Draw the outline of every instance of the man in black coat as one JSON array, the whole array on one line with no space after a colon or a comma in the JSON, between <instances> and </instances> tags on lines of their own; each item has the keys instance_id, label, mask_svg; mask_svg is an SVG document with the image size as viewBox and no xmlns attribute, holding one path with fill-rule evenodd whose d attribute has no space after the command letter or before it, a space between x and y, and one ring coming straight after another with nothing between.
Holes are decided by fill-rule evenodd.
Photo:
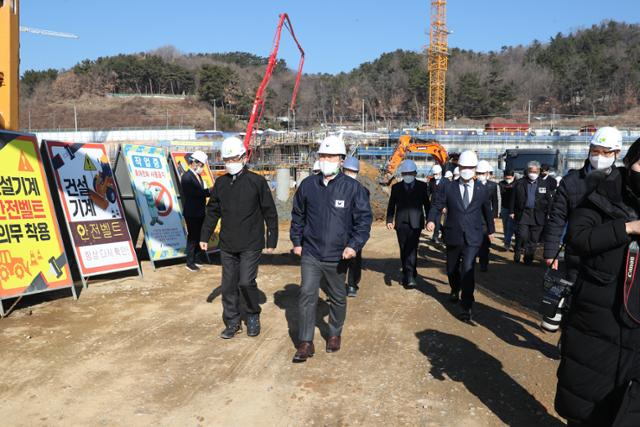
<instances>
[{"instance_id":1,"label":"man in black coat","mask_svg":"<svg viewBox=\"0 0 640 427\"><path fill-rule=\"evenodd\" d=\"M577 170L571 170L562 180L557 188L547 222L543 230L544 250L544 257L547 265L551 266L561 244L569 218L574 210L583 200L587 192L587 178L590 173L597 170L602 171L606 174L610 173L622 146L622 136L616 128L604 127L598 130L590 142L589 157L585 162L582 168ZM580 259L572 253L571 247L565 249L565 278L572 282L576 281ZM557 268L557 262L552 267Z\"/></svg>"},{"instance_id":2,"label":"man in black coat","mask_svg":"<svg viewBox=\"0 0 640 427\"><path fill-rule=\"evenodd\" d=\"M259 292L256 281L261 254L265 246L265 222L267 226L266 241L267 253L271 253L278 243L278 223L277 212L273 198L266 180L261 176L252 172L245 167L245 148L243 142L234 136L223 141L221 152L227 173L217 179L206 209L206 215L201 234L200 243L201 249L206 250L211 236L220 218L221 219L220 240L220 255L222 267L221 287L222 291L223 319L226 327L220 336L225 339L232 338L241 331L241 313L240 295L244 299L246 307L246 316L247 332L249 336L257 336L260 332L259 316L261 311L259 304Z\"/></svg>"},{"instance_id":3,"label":"man in black coat","mask_svg":"<svg viewBox=\"0 0 640 427\"><path fill-rule=\"evenodd\" d=\"M504 245L504 249L508 251L511 247L511 241L515 231L515 221L509 215L509 209L513 192L513 188L515 185L514 174L513 170L507 170L504 174L504 179L498 183L501 197L501 205L500 216L502 220L504 239L503 241Z\"/></svg>"},{"instance_id":4,"label":"man in black coat","mask_svg":"<svg viewBox=\"0 0 640 427\"><path fill-rule=\"evenodd\" d=\"M429 187L430 203L432 203L434 198L438 191L441 185L444 185L442 172L443 170L440 165L434 165L432 169L433 176L428 183ZM441 236L441 214L436 218L435 225L435 229L432 236L432 241L435 243L440 243Z\"/></svg>"},{"instance_id":5,"label":"man in black coat","mask_svg":"<svg viewBox=\"0 0 640 427\"><path fill-rule=\"evenodd\" d=\"M476 176L478 181L485 186L490 196L490 199L493 216L495 218L498 211L498 185L493 181L489 181L490 174L492 170L491 165L485 160L478 161L478 166L476 170ZM488 271L489 258L491 241L488 236L488 228L486 223L483 223L483 228L484 236L483 241L478 253L480 267L480 271L484 272Z\"/></svg>"},{"instance_id":6,"label":"man in black coat","mask_svg":"<svg viewBox=\"0 0 640 427\"><path fill-rule=\"evenodd\" d=\"M390 231L395 228L399 244L403 278L402 285L408 287L415 287L417 274L416 268L418 247L420 235L425 223L425 217L430 207L428 184L416 180L417 170L416 164L411 160L404 160L399 168L403 181L393 185L389 199L386 218L387 227Z\"/></svg>"},{"instance_id":7,"label":"man in black coat","mask_svg":"<svg viewBox=\"0 0 640 427\"><path fill-rule=\"evenodd\" d=\"M196 258L200 249L198 244L205 215L205 208L207 200L211 193L212 188L206 188L205 184L201 176L204 166L208 160L207 155L201 151L196 151L189 156L189 168L182 175L180 179L182 191L183 213L187 227L187 245L186 268L191 271L198 271L200 267L196 263Z\"/></svg>"},{"instance_id":8,"label":"man in black coat","mask_svg":"<svg viewBox=\"0 0 640 427\"><path fill-rule=\"evenodd\" d=\"M447 208L447 215L444 227L444 241L446 245L447 259L447 272L449 283L451 287L451 302L457 302L460 297L462 291L460 320L471 321L472 315L471 310L474 300L475 277L475 260L485 235L483 231L483 224L487 224L487 233L490 239L495 231L491 206L490 195L485 186L474 180L475 170L478 163L477 156L474 151L464 151L459 158L460 178L451 182L446 182L436 196L429 212L427 230L432 232L435 228L435 220L437 216L443 209Z\"/></svg>"},{"instance_id":9,"label":"man in black coat","mask_svg":"<svg viewBox=\"0 0 640 427\"><path fill-rule=\"evenodd\" d=\"M514 262L520 262L521 252L524 251L524 261L527 265L532 263L537 243L539 242L551 204L553 192L549 183L552 181L545 181L540 178L540 163L536 161L530 161L527 166L526 176L518 180L514 188L510 208L510 215L518 223L518 227L514 258Z\"/></svg>"},{"instance_id":10,"label":"man in black coat","mask_svg":"<svg viewBox=\"0 0 640 427\"><path fill-rule=\"evenodd\" d=\"M550 174L550 166L547 164L542 164L541 167L540 178L544 181L548 181L548 182L547 186L553 191L555 191L557 187L557 182L554 177Z\"/></svg>"}]
</instances>

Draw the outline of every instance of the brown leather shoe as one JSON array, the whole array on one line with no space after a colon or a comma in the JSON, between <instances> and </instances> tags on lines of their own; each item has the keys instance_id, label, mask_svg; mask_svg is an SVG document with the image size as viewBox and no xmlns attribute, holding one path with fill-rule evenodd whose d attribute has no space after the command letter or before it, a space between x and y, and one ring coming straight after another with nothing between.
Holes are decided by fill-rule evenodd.
<instances>
[{"instance_id":1,"label":"brown leather shoe","mask_svg":"<svg viewBox=\"0 0 640 427\"><path fill-rule=\"evenodd\" d=\"M326 352L328 353L332 353L336 352L340 350L341 342L341 337L339 336L333 336L328 339L326 346Z\"/></svg>"},{"instance_id":2,"label":"brown leather shoe","mask_svg":"<svg viewBox=\"0 0 640 427\"><path fill-rule=\"evenodd\" d=\"M304 362L309 358L313 357L315 350L313 342L305 342L300 343L297 348L297 350L293 358L292 363L300 363Z\"/></svg>"}]
</instances>

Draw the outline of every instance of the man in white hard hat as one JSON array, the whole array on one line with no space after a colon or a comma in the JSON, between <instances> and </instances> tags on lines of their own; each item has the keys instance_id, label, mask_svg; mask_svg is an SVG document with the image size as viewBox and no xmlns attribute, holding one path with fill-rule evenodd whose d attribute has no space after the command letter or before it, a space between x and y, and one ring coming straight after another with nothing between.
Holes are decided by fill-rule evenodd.
<instances>
[{"instance_id":1,"label":"man in white hard hat","mask_svg":"<svg viewBox=\"0 0 640 427\"><path fill-rule=\"evenodd\" d=\"M528 265L532 263L537 245L540 241L541 235L548 215L555 186L555 181L543 181L540 177L541 164L537 161L530 161L527 165L526 176L518 180L514 186L510 209L510 214L517 224L516 243L514 251L514 259L516 263L520 262L521 256L524 252L524 263Z\"/></svg>"},{"instance_id":2,"label":"man in white hard hat","mask_svg":"<svg viewBox=\"0 0 640 427\"><path fill-rule=\"evenodd\" d=\"M544 249L544 256L546 264L557 268L557 262L553 261L562 242L568 220L575 209L582 201L587 191L587 176L594 171L608 175L613 167L622 148L623 137L619 130L614 127L603 127L598 129L591 139L589 146L589 155L581 169L569 171L559 183L555 193L549 215L543 231ZM566 247L565 252L565 278L573 282L577 278L579 258L571 253L571 247Z\"/></svg>"},{"instance_id":3,"label":"man in white hard hat","mask_svg":"<svg viewBox=\"0 0 640 427\"><path fill-rule=\"evenodd\" d=\"M476 153L472 151L465 151L460 154L458 162L460 170L460 178L444 185L437 194L430 209L427 230L432 232L435 228L435 220L440 212L446 208L447 214L445 225L446 232L444 236L447 258L447 273L451 291L450 300L457 303L460 299L462 309L459 318L464 321L470 322L472 318L473 295L475 286L474 270L475 260L483 240L484 236L482 229L484 221L487 225L487 233L490 239L495 231L489 190L479 182L473 181L478 161Z\"/></svg>"},{"instance_id":4,"label":"man in white hard hat","mask_svg":"<svg viewBox=\"0 0 640 427\"><path fill-rule=\"evenodd\" d=\"M199 250L199 244L201 231L205 216L205 208L207 200L213 189L207 188L201 176L208 161L207 155L201 151L196 151L188 157L189 165L189 169L183 173L180 179L182 191L183 213L187 227L187 244L186 267L188 270L194 272L199 270L200 268L196 261Z\"/></svg>"},{"instance_id":5,"label":"man in white hard hat","mask_svg":"<svg viewBox=\"0 0 640 427\"><path fill-rule=\"evenodd\" d=\"M441 185L443 185L442 180L443 179L442 174L443 169L440 165L436 164L431 170L432 176L428 183L429 187L429 191L430 203L433 202L433 199L437 193ZM432 241L435 243L440 243L441 219L440 215L435 222L435 229L432 236Z\"/></svg>"},{"instance_id":6,"label":"man in white hard hat","mask_svg":"<svg viewBox=\"0 0 640 427\"><path fill-rule=\"evenodd\" d=\"M399 168L402 178L402 182L395 183L392 187L387 209L386 221L388 230L395 229L400 249L400 256L402 271L402 285L410 289L417 286L416 279L418 274L416 269L419 239L425 224L425 218L429 211L430 205L428 184L416 180L417 168L414 161L407 159L400 164Z\"/></svg>"},{"instance_id":7,"label":"man in white hard hat","mask_svg":"<svg viewBox=\"0 0 640 427\"><path fill-rule=\"evenodd\" d=\"M267 253L272 253L278 242L278 223L277 212L271 192L265 179L246 168L246 151L243 141L235 137L229 137L222 142L221 153L227 173L217 179L208 203L200 240L201 249L206 250L211 236L220 218L221 219L220 240L220 254L222 269L221 287L222 291L223 319L226 326L220 336L225 339L231 339L242 330L241 323L241 296L244 301L248 336L257 336L260 332L260 316L259 293L256 281L261 254L266 245ZM267 227L265 243L265 222Z\"/></svg>"},{"instance_id":8,"label":"man in white hard hat","mask_svg":"<svg viewBox=\"0 0 640 427\"><path fill-rule=\"evenodd\" d=\"M316 324L316 310L321 282L329 298L329 337L326 344L326 351L331 354L341 349L341 335L346 315L347 294L345 285L346 273L349 263L364 246L369 237L372 220L372 214L368 195L363 186L340 171L346 152L344 141L336 136L329 136L323 140L318 151L321 175L308 177L302 181L294 197L290 233L295 255L301 256L301 284L299 296L299 332L296 352L293 359L294 363L304 362L315 353L313 340Z\"/></svg>"},{"instance_id":9,"label":"man in white hard hat","mask_svg":"<svg viewBox=\"0 0 640 427\"><path fill-rule=\"evenodd\" d=\"M446 179L450 181L454 180L453 179L453 173L450 171L446 171L444 177Z\"/></svg>"},{"instance_id":10,"label":"man in white hard hat","mask_svg":"<svg viewBox=\"0 0 640 427\"><path fill-rule=\"evenodd\" d=\"M490 195L491 205L493 215L495 219L498 210L498 187L496 183L489 180L492 168L488 161L484 160L480 160L476 169L476 177L478 181L485 186ZM487 224L483 223L483 228L484 236L482 244L478 253L480 267L480 271L484 272L488 271L490 248L490 240L488 236L488 231Z\"/></svg>"}]
</instances>

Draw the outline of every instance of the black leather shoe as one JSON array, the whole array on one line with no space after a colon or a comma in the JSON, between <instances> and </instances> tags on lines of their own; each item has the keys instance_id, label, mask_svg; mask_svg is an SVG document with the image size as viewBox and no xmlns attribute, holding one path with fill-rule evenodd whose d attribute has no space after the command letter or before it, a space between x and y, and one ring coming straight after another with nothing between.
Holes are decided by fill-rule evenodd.
<instances>
[{"instance_id":1,"label":"black leather shoe","mask_svg":"<svg viewBox=\"0 0 640 427\"><path fill-rule=\"evenodd\" d=\"M242 328L240 323L236 323L238 324L233 324L227 325L227 326L222 332L220 335L221 338L226 339L230 339L234 337L236 335L242 332Z\"/></svg>"},{"instance_id":2,"label":"black leather shoe","mask_svg":"<svg viewBox=\"0 0 640 427\"><path fill-rule=\"evenodd\" d=\"M348 286L347 289L347 296L352 298L357 296L357 288L353 286Z\"/></svg>"},{"instance_id":3,"label":"black leather shoe","mask_svg":"<svg viewBox=\"0 0 640 427\"><path fill-rule=\"evenodd\" d=\"M454 303L459 301L459 291L452 291L449 298L449 301L454 302Z\"/></svg>"},{"instance_id":4,"label":"black leather shoe","mask_svg":"<svg viewBox=\"0 0 640 427\"><path fill-rule=\"evenodd\" d=\"M341 337L339 336L331 336L327 341L326 348L326 352L329 353L334 353L339 351L341 346Z\"/></svg>"},{"instance_id":5,"label":"black leather shoe","mask_svg":"<svg viewBox=\"0 0 640 427\"><path fill-rule=\"evenodd\" d=\"M306 362L307 359L313 357L315 351L313 342L305 342L300 343L294 356L292 362L295 363L301 363Z\"/></svg>"},{"instance_id":6,"label":"black leather shoe","mask_svg":"<svg viewBox=\"0 0 640 427\"><path fill-rule=\"evenodd\" d=\"M525 265L531 265L533 261L533 255L525 255L523 260Z\"/></svg>"},{"instance_id":7,"label":"black leather shoe","mask_svg":"<svg viewBox=\"0 0 640 427\"><path fill-rule=\"evenodd\" d=\"M520 252L516 250L514 253L514 261L515 263L519 263L521 258Z\"/></svg>"},{"instance_id":8,"label":"black leather shoe","mask_svg":"<svg viewBox=\"0 0 640 427\"><path fill-rule=\"evenodd\" d=\"M416 279L410 279L406 285L407 288L414 288L418 285L417 284L415 280Z\"/></svg>"},{"instance_id":9,"label":"black leather shoe","mask_svg":"<svg viewBox=\"0 0 640 427\"><path fill-rule=\"evenodd\" d=\"M458 316L458 319L464 322L466 322L470 323L472 320L472 314L471 309L463 309Z\"/></svg>"},{"instance_id":10,"label":"black leather shoe","mask_svg":"<svg viewBox=\"0 0 640 427\"><path fill-rule=\"evenodd\" d=\"M256 314L254 315L248 315L247 318L246 322L247 328L247 335L251 337L259 336L261 328L259 316L260 315Z\"/></svg>"}]
</instances>

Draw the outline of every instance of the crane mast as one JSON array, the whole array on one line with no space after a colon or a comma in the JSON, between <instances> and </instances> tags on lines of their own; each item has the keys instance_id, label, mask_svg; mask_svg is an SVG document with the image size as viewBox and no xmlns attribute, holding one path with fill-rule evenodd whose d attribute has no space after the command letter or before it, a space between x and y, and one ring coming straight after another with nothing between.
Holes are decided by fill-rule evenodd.
<instances>
[{"instance_id":1,"label":"crane mast","mask_svg":"<svg viewBox=\"0 0 640 427\"><path fill-rule=\"evenodd\" d=\"M433 129L439 129L444 127L445 119L445 102L446 74L448 66L448 31L446 27L446 0L431 0L431 9L430 42L428 50L429 90L428 119L428 126Z\"/></svg>"},{"instance_id":2,"label":"crane mast","mask_svg":"<svg viewBox=\"0 0 640 427\"><path fill-rule=\"evenodd\" d=\"M0 0L0 129L13 130L19 130L19 0Z\"/></svg>"}]
</instances>

